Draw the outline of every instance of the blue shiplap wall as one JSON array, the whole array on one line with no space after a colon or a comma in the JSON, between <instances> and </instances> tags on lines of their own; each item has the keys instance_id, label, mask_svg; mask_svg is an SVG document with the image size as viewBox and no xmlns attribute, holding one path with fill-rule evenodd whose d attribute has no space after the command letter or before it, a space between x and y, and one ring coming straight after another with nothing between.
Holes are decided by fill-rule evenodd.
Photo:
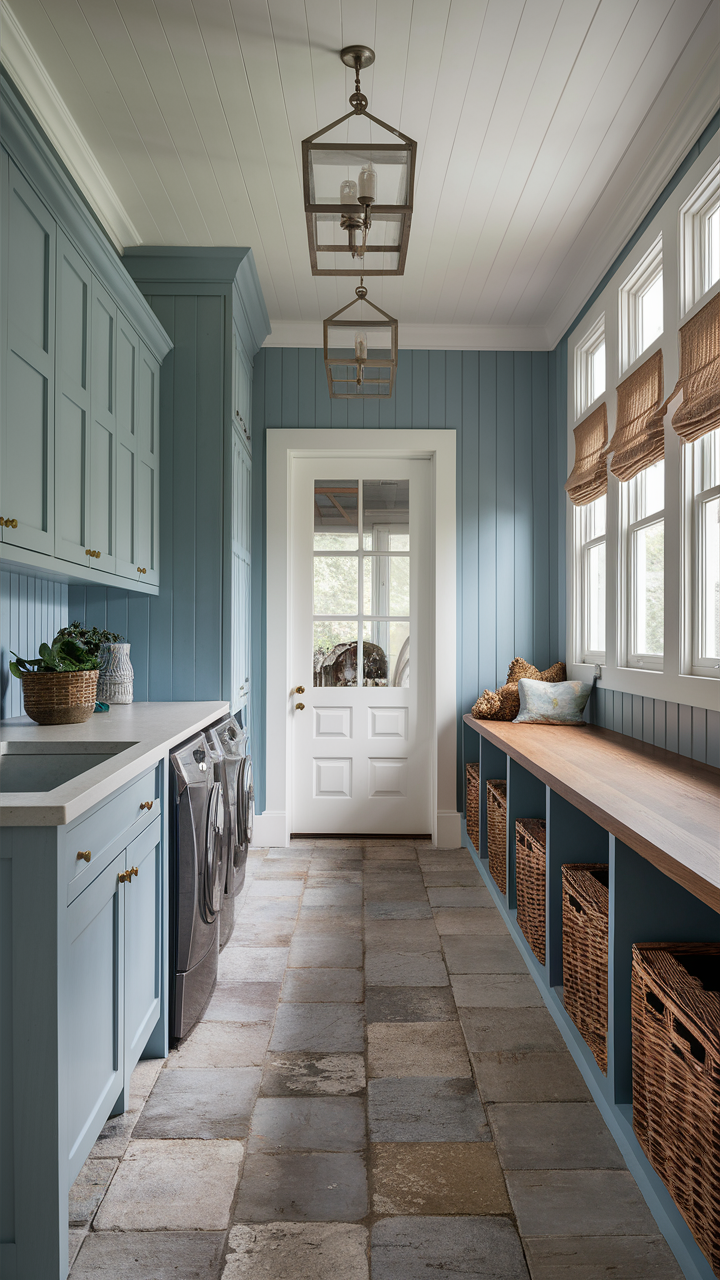
<instances>
[{"instance_id":1,"label":"blue shiplap wall","mask_svg":"<svg viewBox=\"0 0 720 1280\"><path fill-rule=\"evenodd\" d=\"M330 401L321 350L265 348L255 358L253 414L254 485L253 500L254 712L256 772L262 774L265 676L264 612L265 428L445 428L457 431L458 619L458 712L469 707L484 687L504 682L510 660L519 653L544 667L558 658L564 638L563 610L558 590L558 565L563 555L557 505L550 500L565 469L564 439L554 430L558 373L552 352L401 351L394 395L388 402ZM264 809L264 776L257 779L258 810Z\"/></svg>"},{"instance_id":2,"label":"blue shiplap wall","mask_svg":"<svg viewBox=\"0 0 720 1280\"><path fill-rule=\"evenodd\" d=\"M0 688L2 703L1 719L24 714L20 682L10 675L8 668L11 651L26 657L36 656L39 644L51 642L58 629L68 624L68 586L64 584L2 570L0 574Z\"/></svg>"},{"instance_id":3,"label":"blue shiplap wall","mask_svg":"<svg viewBox=\"0 0 720 1280\"><path fill-rule=\"evenodd\" d=\"M591 722L704 763L720 768L720 711L694 708L681 704L616 691L599 686L594 690L590 712Z\"/></svg>"}]
</instances>

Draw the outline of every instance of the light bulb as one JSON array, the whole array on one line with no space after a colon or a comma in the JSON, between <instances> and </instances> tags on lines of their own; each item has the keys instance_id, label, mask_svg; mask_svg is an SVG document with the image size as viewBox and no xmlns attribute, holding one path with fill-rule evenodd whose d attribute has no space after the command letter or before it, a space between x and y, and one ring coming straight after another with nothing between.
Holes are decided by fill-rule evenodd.
<instances>
[{"instance_id":1,"label":"light bulb","mask_svg":"<svg viewBox=\"0 0 720 1280\"><path fill-rule=\"evenodd\" d=\"M355 349L355 355L358 360L365 360L367 357L367 334L363 331L358 331L355 335L354 343Z\"/></svg>"},{"instance_id":2,"label":"light bulb","mask_svg":"<svg viewBox=\"0 0 720 1280\"><path fill-rule=\"evenodd\" d=\"M346 179L341 182L340 191L340 202L344 205L352 205L356 206L358 203L357 196L358 190L357 183L351 179Z\"/></svg>"},{"instance_id":3,"label":"light bulb","mask_svg":"<svg viewBox=\"0 0 720 1280\"><path fill-rule=\"evenodd\" d=\"M374 202L376 200L377 184L377 174L371 162L367 162L362 168L359 175L358 188L358 195L361 199L364 197L369 200Z\"/></svg>"}]
</instances>

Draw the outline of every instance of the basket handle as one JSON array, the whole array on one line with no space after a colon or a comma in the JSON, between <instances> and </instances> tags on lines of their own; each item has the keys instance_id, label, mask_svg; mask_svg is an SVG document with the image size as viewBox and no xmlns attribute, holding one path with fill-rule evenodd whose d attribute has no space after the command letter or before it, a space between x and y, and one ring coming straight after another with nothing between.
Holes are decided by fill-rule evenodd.
<instances>
[{"instance_id":1,"label":"basket handle","mask_svg":"<svg viewBox=\"0 0 720 1280\"><path fill-rule=\"evenodd\" d=\"M662 1018L664 1017L665 1011L665 1005L653 991L647 988L645 990L645 1000L652 1010Z\"/></svg>"},{"instance_id":2,"label":"basket handle","mask_svg":"<svg viewBox=\"0 0 720 1280\"><path fill-rule=\"evenodd\" d=\"M572 893L568 893L568 902L578 914L582 915L586 914L585 910L580 902Z\"/></svg>"},{"instance_id":3,"label":"basket handle","mask_svg":"<svg viewBox=\"0 0 720 1280\"><path fill-rule=\"evenodd\" d=\"M672 1050L682 1056L689 1054L699 1065L704 1066L706 1059L706 1052L704 1047L684 1024L680 1020L677 1015L673 1015L671 1022L672 1040ZM682 1043L678 1044L677 1040L678 1036Z\"/></svg>"}]
</instances>

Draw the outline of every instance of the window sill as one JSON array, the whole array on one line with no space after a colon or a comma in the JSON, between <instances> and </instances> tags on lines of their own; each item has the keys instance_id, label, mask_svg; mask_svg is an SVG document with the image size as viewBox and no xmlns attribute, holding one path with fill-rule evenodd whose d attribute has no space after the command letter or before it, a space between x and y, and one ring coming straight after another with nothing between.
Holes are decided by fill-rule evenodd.
<instances>
[{"instance_id":1,"label":"window sill","mask_svg":"<svg viewBox=\"0 0 720 1280\"><path fill-rule=\"evenodd\" d=\"M597 684L597 688L656 698L684 705L716 711L720 710L720 689L718 678L679 674L673 675L662 671L602 665L602 674ZM594 666L586 663L573 663L567 665L568 679L592 681L594 673Z\"/></svg>"}]
</instances>

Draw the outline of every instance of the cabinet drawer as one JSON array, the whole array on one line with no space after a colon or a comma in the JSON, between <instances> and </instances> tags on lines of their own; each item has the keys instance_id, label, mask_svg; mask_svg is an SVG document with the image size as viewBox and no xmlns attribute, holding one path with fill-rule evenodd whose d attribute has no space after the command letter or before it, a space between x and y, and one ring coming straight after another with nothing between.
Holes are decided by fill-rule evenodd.
<instances>
[{"instance_id":1,"label":"cabinet drawer","mask_svg":"<svg viewBox=\"0 0 720 1280\"><path fill-rule=\"evenodd\" d=\"M68 886L68 903L87 887L117 853L157 818L161 811L160 768L156 767L141 775L94 813L66 829L64 841L66 874ZM90 852L90 858L78 856Z\"/></svg>"}]
</instances>

